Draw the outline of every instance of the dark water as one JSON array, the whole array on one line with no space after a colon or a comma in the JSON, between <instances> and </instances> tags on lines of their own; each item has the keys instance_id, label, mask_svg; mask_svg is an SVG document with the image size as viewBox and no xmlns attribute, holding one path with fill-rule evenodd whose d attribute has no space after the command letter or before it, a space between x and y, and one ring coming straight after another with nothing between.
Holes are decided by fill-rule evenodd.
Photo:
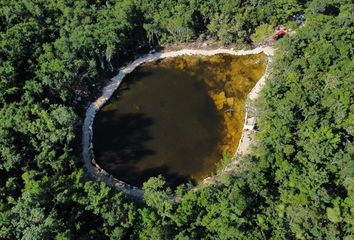
<instances>
[{"instance_id":1,"label":"dark water","mask_svg":"<svg viewBox=\"0 0 354 240\"><path fill-rule=\"evenodd\" d=\"M135 186L141 186L149 177L161 174L166 178L168 184L172 186L189 181L199 181L214 172L224 150L234 151L242 129L244 97L263 73L264 65L254 63L262 60L262 56L240 57L219 55L211 57L181 57L145 64L126 77L113 97L96 116L94 124L94 147L95 159L100 166L115 177ZM220 101L226 101L217 96L224 92L227 98L234 97L234 104L220 108ZM224 111L231 108L235 111ZM226 146L228 141L232 147Z\"/></svg>"},{"instance_id":2,"label":"dark water","mask_svg":"<svg viewBox=\"0 0 354 240\"><path fill-rule=\"evenodd\" d=\"M94 135L95 157L100 166L118 178L138 187L150 177L162 174L172 186L190 179L196 179L206 174L215 163L215 159L219 159L217 147L222 138L223 122L223 116L217 110L213 101L209 96L206 84L201 80L175 68L168 68L150 64L137 69L125 79L123 84L116 93L114 97L97 115L94 126Z\"/></svg>"}]
</instances>

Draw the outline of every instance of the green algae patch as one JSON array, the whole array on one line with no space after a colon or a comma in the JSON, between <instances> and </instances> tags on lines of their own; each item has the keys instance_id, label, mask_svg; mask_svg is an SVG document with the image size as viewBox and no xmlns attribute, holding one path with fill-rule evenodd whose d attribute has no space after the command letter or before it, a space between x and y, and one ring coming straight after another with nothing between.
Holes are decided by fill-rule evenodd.
<instances>
[{"instance_id":1,"label":"green algae patch","mask_svg":"<svg viewBox=\"0 0 354 240\"><path fill-rule=\"evenodd\" d=\"M222 54L211 56L186 56L171 58L144 64L127 76L112 98L97 115L94 124L94 152L97 163L115 177L135 186L139 186L151 176L163 175L171 186L190 181L199 181L215 172L217 165L224 151L233 156L241 136L244 118L244 103L247 95L264 73L266 58L264 54L237 56Z\"/></svg>"}]
</instances>

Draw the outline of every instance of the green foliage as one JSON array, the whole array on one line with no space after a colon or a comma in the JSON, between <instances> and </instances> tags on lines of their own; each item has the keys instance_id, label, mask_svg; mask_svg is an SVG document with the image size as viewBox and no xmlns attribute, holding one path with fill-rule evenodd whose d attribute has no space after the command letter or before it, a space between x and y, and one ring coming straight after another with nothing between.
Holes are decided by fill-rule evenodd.
<instances>
[{"instance_id":1,"label":"green foliage","mask_svg":"<svg viewBox=\"0 0 354 240\"><path fill-rule=\"evenodd\" d=\"M251 40L255 42L260 42L266 38L270 37L273 34L274 30L273 26L272 26L268 24L263 24L259 26L255 29L255 31L251 36Z\"/></svg>"},{"instance_id":2,"label":"green foliage","mask_svg":"<svg viewBox=\"0 0 354 240\"><path fill-rule=\"evenodd\" d=\"M144 183L144 199L147 205L148 206L156 210L159 215L163 218L169 216L172 209L171 189L165 187L165 183L164 179L160 176L157 178L153 178L155 177L150 178L147 182Z\"/></svg>"},{"instance_id":3,"label":"green foliage","mask_svg":"<svg viewBox=\"0 0 354 240\"><path fill-rule=\"evenodd\" d=\"M287 1L283 0L265 1L212 1L208 0L148 1L144 0L50 1L39 0L35 1L0 1L0 239L351 239L354 225L354 162L353 65L353 34L352 3L348 1ZM227 44L259 41L269 34L272 26L292 22L292 14L305 9L306 24L292 36L288 36L279 41L271 76L260 100L259 145L254 155L247 157L236 176L226 176L214 186L203 186L188 192L189 186L181 186L174 192L166 187L163 178L151 178L144 186L145 204L135 205L118 192L99 181L91 181L84 176L80 160L80 127L84 106L98 93L97 86L103 84L102 80L112 75L114 69L136 53L144 52L150 46L172 42L185 42L195 39L201 34Z\"/></svg>"},{"instance_id":4,"label":"green foliage","mask_svg":"<svg viewBox=\"0 0 354 240\"><path fill-rule=\"evenodd\" d=\"M349 216L349 212L343 212L341 207L351 194L349 188L354 171L352 165L348 159L353 158L352 132L347 124L351 116L351 109L354 103L346 97L352 96L353 74L348 70L353 64L348 60L352 58L350 37L347 33L349 16L344 4L338 17L320 15L309 15L306 26L298 30L295 36L286 38L280 42L279 56L273 66L272 78L265 92L260 126L261 132L261 145L259 161L263 163L263 171L269 168L275 173L273 181L278 185L275 193L265 197L269 198L274 194L278 206L283 206L277 209L281 218L275 222L287 223L288 227L285 231L290 232L294 238L305 239L315 239L340 238L341 233L349 234L352 224L343 222L343 215ZM285 233L277 231L272 233L279 238ZM344 165L347 170L345 173L340 170ZM266 179L273 179L269 175Z\"/></svg>"},{"instance_id":5,"label":"green foliage","mask_svg":"<svg viewBox=\"0 0 354 240\"><path fill-rule=\"evenodd\" d=\"M174 42L183 42L195 39L202 33L215 38L225 44L249 42L250 35L256 27L262 24L267 24L274 25L287 22L290 17L295 13L304 8L302 4L295 0L291 1L229 1L225 0L219 1L211 1L207 0L197 1L190 1L180 0L176 2L170 1L153 1L139 0L139 6L147 18L147 22L143 25L146 31L149 39L152 44Z\"/></svg>"}]
</instances>

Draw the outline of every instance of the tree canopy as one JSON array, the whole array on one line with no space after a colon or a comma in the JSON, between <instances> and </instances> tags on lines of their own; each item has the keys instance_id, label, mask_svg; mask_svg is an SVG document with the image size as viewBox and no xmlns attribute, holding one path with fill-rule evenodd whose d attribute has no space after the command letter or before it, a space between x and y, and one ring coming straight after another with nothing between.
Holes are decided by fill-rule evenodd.
<instances>
[{"instance_id":1,"label":"tree canopy","mask_svg":"<svg viewBox=\"0 0 354 240\"><path fill-rule=\"evenodd\" d=\"M354 123L353 6L350 0L323 1L319 0L226 1L202 0L155 1L139 0L54 0L0 0L0 239L250 239L354 239L354 147L353 143ZM279 24L293 24L294 15L303 10L307 22L291 36L287 35L276 43L277 51L267 84L257 105L260 111L258 146L251 155L242 160L242 165L235 176L229 176L215 186L200 186L196 191L188 191L189 187L183 185L174 190L167 188L162 177L150 179L145 185L145 203L135 203L113 188L97 180L88 178L82 171L80 130L86 103L94 99L106 79L114 74L118 66L138 54L147 52L154 47L170 43L183 43L203 37L216 40L223 44L251 44Z\"/></svg>"}]
</instances>

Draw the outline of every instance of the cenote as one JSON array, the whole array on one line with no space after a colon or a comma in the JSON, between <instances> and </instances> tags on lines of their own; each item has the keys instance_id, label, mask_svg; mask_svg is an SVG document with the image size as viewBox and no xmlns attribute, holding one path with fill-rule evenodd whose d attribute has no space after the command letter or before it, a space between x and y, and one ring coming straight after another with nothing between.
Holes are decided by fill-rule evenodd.
<instances>
[{"instance_id":1,"label":"cenote","mask_svg":"<svg viewBox=\"0 0 354 240\"><path fill-rule=\"evenodd\" d=\"M95 160L100 166L115 177L132 185L140 187L149 177L161 175L165 177L168 185L173 186L190 181L197 182L215 173L218 164L223 154L233 155L235 151L242 132L244 116L244 104L247 95L264 73L266 57L263 53L253 55L237 56L222 54L211 56L184 56L165 59L150 63L145 63L124 78L123 82L109 101L98 113L95 119L93 129L93 139Z\"/></svg>"}]
</instances>

